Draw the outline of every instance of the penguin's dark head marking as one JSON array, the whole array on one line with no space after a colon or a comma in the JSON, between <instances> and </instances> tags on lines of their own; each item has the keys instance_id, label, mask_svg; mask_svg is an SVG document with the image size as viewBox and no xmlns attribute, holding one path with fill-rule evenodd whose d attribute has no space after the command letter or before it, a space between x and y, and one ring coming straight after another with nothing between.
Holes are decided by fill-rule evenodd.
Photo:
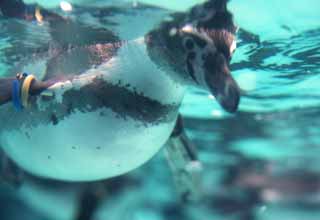
<instances>
[{"instance_id":1,"label":"penguin's dark head marking","mask_svg":"<svg viewBox=\"0 0 320 220\"><path fill-rule=\"evenodd\" d=\"M240 90L230 73L229 66L232 56L236 48L236 35L237 28L234 23L232 15L227 9L227 0L210 0L203 4L195 6L187 13L181 13L172 15L172 20L163 22L158 29L150 32L147 38L148 46L148 50L151 58L162 67L175 72L189 83L195 84L203 87L207 89L213 94L224 109L229 112L234 112L237 110L240 98Z\"/></svg>"}]
</instances>

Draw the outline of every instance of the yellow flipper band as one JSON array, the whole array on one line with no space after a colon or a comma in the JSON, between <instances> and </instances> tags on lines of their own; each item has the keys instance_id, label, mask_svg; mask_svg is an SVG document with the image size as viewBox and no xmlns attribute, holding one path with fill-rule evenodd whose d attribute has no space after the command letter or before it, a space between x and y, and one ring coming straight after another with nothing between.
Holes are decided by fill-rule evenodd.
<instances>
[{"instance_id":1,"label":"yellow flipper band","mask_svg":"<svg viewBox=\"0 0 320 220\"><path fill-rule=\"evenodd\" d=\"M28 107L29 92L32 81L36 79L35 78L33 75L29 75L24 79L23 84L21 90L21 99L23 107Z\"/></svg>"}]
</instances>

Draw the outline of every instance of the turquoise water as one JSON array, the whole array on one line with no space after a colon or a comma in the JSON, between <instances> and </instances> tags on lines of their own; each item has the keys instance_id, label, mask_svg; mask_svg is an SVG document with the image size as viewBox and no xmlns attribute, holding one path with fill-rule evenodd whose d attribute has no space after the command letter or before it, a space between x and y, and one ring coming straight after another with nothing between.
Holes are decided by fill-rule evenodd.
<instances>
[{"instance_id":1,"label":"turquoise water","mask_svg":"<svg viewBox=\"0 0 320 220\"><path fill-rule=\"evenodd\" d=\"M234 115L227 114L217 105L212 96L203 91L190 88L184 100L181 111L184 117L187 133L197 147L200 160L203 164L203 196L200 201L189 204L181 202L162 152L142 167L110 183L111 190L103 200L95 219L108 220L128 219L133 220L234 220L318 220L320 216L320 115L320 3L316 0L299 1L295 0L271 1L256 0L252 1L232 0L229 5L240 28L237 41L238 47L232 60L231 71L243 91L243 95L238 113ZM99 19L90 16L94 9L85 9L90 4L83 1L83 9L72 15L76 19L97 24L111 29L124 39L133 39L142 35L163 19L173 10L185 10L192 1L182 3L178 0L165 2L146 1L162 8L128 8L126 1L110 2L123 10L107 13ZM71 203L67 198L46 197L44 189L37 193L9 191L3 185L3 193L0 193L0 220L21 219L22 212L25 219L44 219L61 220L68 216L68 205L61 210L61 203ZM46 33L40 33L40 28L35 26L22 36L18 26L0 20L0 75L5 75L8 68L6 64L8 57L4 57L4 52L19 46L21 52L28 53L47 39ZM9 58L14 61L20 55L13 53ZM102 5L95 2L95 7L107 7ZM61 189L67 194L69 190Z\"/></svg>"}]
</instances>

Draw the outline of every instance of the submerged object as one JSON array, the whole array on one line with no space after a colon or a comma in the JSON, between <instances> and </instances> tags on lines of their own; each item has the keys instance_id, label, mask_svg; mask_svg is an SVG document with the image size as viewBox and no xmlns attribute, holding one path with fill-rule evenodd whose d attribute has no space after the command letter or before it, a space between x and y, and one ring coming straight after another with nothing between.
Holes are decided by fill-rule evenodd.
<instances>
[{"instance_id":1,"label":"submerged object","mask_svg":"<svg viewBox=\"0 0 320 220\"><path fill-rule=\"evenodd\" d=\"M210 90L225 110L234 113L237 109L240 97L240 91L229 70L229 63L233 53L236 28L227 9L225 0L217 0L193 7L189 12L174 15L171 21L166 21L143 37L132 41L115 41L116 37L110 32L101 32L99 39L113 39L113 41L98 41L85 31L74 33L68 32L70 27L80 31L82 25L49 13L42 13L44 25L47 15L51 34L61 40L67 40L66 45L62 45L58 52L39 57L39 61L47 64L34 75L38 78L30 83L28 105L21 111L16 111L12 104L12 84L18 80L14 77L0 79L0 122L0 144L8 156L24 169L36 175L49 178L73 181L99 180L123 174L141 165L154 156L170 137L175 126L180 104L187 86L197 86ZM25 78L19 80L23 86ZM80 41L86 44L72 44Z\"/></svg>"}]
</instances>

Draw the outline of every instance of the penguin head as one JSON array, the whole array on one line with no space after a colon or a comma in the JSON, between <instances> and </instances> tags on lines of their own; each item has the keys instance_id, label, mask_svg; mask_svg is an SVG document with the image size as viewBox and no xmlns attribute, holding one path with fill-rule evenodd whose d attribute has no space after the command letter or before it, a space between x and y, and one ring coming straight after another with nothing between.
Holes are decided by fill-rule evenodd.
<instances>
[{"instance_id":1,"label":"penguin head","mask_svg":"<svg viewBox=\"0 0 320 220\"><path fill-rule=\"evenodd\" d=\"M155 62L161 62L160 65L169 67L176 72L190 83L204 88L209 90L224 109L229 112L234 112L237 110L240 98L240 90L236 82L232 77L229 66L233 54L236 48L236 32L237 28L234 23L232 15L227 9L227 0L211 0L200 5L194 6L189 12L172 15L172 21L163 22L159 28L149 33L149 38L150 44L149 53L154 57Z\"/></svg>"}]
</instances>

